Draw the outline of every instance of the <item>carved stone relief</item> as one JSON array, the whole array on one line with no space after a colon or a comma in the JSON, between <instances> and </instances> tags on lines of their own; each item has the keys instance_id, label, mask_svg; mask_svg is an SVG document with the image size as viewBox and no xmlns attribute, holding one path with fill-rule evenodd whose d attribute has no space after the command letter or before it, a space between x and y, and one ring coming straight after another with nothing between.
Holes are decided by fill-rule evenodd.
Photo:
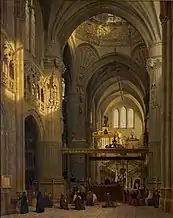
<instances>
[{"instance_id":1,"label":"carved stone relief","mask_svg":"<svg viewBox=\"0 0 173 218\"><path fill-rule=\"evenodd\" d=\"M85 44L78 47L76 53L77 53L77 57L78 63L77 61L78 68L78 72L77 79L76 84L77 82L77 87L82 87L85 79L88 75L85 75L85 70L89 68L92 64L98 60L99 60L99 56L95 50L95 49L90 46L86 44Z\"/></svg>"},{"instance_id":2,"label":"carved stone relief","mask_svg":"<svg viewBox=\"0 0 173 218\"><path fill-rule=\"evenodd\" d=\"M46 57L44 60L44 65L46 69L54 69L58 70L59 73L63 74L65 70L65 66L61 58L57 57Z\"/></svg>"},{"instance_id":3,"label":"carved stone relief","mask_svg":"<svg viewBox=\"0 0 173 218\"><path fill-rule=\"evenodd\" d=\"M150 85L151 83L150 90L150 102L151 108L155 108L160 106L160 104L161 98L160 100L161 93L161 89L160 82L161 84L162 67L162 59L160 58L149 58L147 62L148 69L150 76Z\"/></svg>"},{"instance_id":4,"label":"carved stone relief","mask_svg":"<svg viewBox=\"0 0 173 218\"><path fill-rule=\"evenodd\" d=\"M10 43L6 40L5 41L2 47L2 52L1 69L1 83L6 86L6 88L13 92L15 92L15 67L16 63L14 53L14 51Z\"/></svg>"},{"instance_id":5,"label":"carved stone relief","mask_svg":"<svg viewBox=\"0 0 173 218\"><path fill-rule=\"evenodd\" d=\"M47 92L48 90L47 96L48 100L47 105L49 108L59 108L60 106L60 82L58 78L55 74L52 73L48 79L47 82Z\"/></svg>"},{"instance_id":6,"label":"carved stone relief","mask_svg":"<svg viewBox=\"0 0 173 218\"><path fill-rule=\"evenodd\" d=\"M133 44L139 43L139 42L143 41L142 38L137 30L131 25L125 21L126 22L118 22L112 23L101 21L99 22L93 19L89 19L91 20L86 21L79 26L76 30L75 32L75 36L81 40L85 41L98 46L126 46L130 46Z\"/></svg>"},{"instance_id":7,"label":"carved stone relief","mask_svg":"<svg viewBox=\"0 0 173 218\"><path fill-rule=\"evenodd\" d=\"M31 104L41 111L43 113L45 113L46 109L46 101L45 96L46 90L45 83L45 79L41 72L32 64L29 62L25 62L25 66L24 64L25 70L24 86L25 90L25 100L26 100Z\"/></svg>"},{"instance_id":8,"label":"carved stone relief","mask_svg":"<svg viewBox=\"0 0 173 218\"><path fill-rule=\"evenodd\" d=\"M131 55L133 60L141 66L146 67L147 65L148 54L147 47L144 45L142 45L136 48L132 51L132 55Z\"/></svg>"}]
</instances>

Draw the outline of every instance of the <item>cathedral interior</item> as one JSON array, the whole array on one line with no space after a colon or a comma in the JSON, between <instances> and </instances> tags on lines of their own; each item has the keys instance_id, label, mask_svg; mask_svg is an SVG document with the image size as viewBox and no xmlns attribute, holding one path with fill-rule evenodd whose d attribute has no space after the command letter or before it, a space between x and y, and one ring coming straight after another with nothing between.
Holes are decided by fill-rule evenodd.
<instances>
[{"instance_id":1,"label":"cathedral interior","mask_svg":"<svg viewBox=\"0 0 173 218\"><path fill-rule=\"evenodd\" d=\"M1 214L7 214L13 210L11 199L18 192L23 192L33 186L43 192L53 192L53 200L58 201L61 192L65 192L71 182L80 183L104 184L106 182L120 182L127 189L133 188L134 182L139 179L141 187L159 190L161 194L160 201L160 208L166 212L173 213L173 102L173 85L173 1L139 1L127 0L121 1L115 0L109 1L95 0L91 1L35 0L1 0L1 36L0 40L1 94Z\"/></svg>"}]
</instances>

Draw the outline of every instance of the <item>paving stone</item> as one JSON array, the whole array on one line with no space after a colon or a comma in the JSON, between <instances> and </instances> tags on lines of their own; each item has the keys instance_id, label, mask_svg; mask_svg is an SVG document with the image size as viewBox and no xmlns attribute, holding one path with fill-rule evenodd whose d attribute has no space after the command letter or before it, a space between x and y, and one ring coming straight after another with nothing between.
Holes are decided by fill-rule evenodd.
<instances>
[{"instance_id":1,"label":"paving stone","mask_svg":"<svg viewBox=\"0 0 173 218\"><path fill-rule=\"evenodd\" d=\"M30 212L29 214L23 215L10 215L2 216L2 218L32 218L36 217L43 218L173 218L173 214L166 214L160 211L160 209L156 209L152 207L145 207L147 206L141 207L135 207L123 204L115 208L102 208L101 205L92 207L87 207L86 210L82 211L77 211L73 209L68 210L68 211L58 209L60 208L46 209L45 213L39 214L38 214L34 212Z\"/></svg>"}]
</instances>

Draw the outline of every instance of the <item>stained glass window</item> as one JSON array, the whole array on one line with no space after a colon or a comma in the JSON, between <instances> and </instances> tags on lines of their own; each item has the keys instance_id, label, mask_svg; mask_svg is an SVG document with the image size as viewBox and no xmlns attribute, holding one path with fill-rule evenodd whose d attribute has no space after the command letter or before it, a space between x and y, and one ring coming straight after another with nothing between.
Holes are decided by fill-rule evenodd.
<instances>
[{"instance_id":1,"label":"stained glass window","mask_svg":"<svg viewBox=\"0 0 173 218\"><path fill-rule=\"evenodd\" d=\"M115 128L119 128L119 113L118 109L115 109L113 115L113 127Z\"/></svg>"},{"instance_id":2,"label":"stained glass window","mask_svg":"<svg viewBox=\"0 0 173 218\"><path fill-rule=\"evenodd\" d=\"M133 109L130 109L128 112L128 128L134 128L134 113Z\"/></svg>"},{"instance_id":3,"label":"stained glass window","mask_svg":"<svg viewBox=\"0 0 173 218\"><path fill-rule=\"evenodd\" d=\"M120 117L120 128L126 128L127 126L127 112L125 107L123 107L121 108Z\"/></svg>"}]
</instances>

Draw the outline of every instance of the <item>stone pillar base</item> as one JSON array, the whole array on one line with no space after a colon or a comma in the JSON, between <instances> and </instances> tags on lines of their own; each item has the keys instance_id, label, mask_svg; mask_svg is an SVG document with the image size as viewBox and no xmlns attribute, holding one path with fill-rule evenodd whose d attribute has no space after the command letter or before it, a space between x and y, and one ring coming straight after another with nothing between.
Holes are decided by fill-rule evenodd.
<instances>
[{"instance_id":1,"label":"stone pillar base","mask_svg":"<svg viewBox=\"0 0 173 218\"><path fill-rule=\"evenodd\" d=\"M64 181L62 180L43 180L39 182L39 190L44 194L45 192L52 193L53 202L55 202L53 203L59 202L61 193L64 193L65 192L64 187Z\"/></svg>"},{"instance_id":2,"label":"stone pillar base","mask_svg":"<svg viewBox=\"0 0 173 218\"><path fill-rule=\"evenodd\" d=\"M163 211L166 213L173 213L173 199L160 198L160 207L162 210Z\"/></svg>"},{"instance_id":3,"label":"stone pillar base","mask_svg":"<svg viewBox=\"0 0 173 218\"><path fill-rule=\"evenodd\" d=\"M172 213L173 211L173 199L171 199L171 190L172 192L171 188L162 188L160 189L161 191L160 206L160 207L164 212L168 213Z\"/></svg>"},{"instance_id":4,"label":"stone pillar base","mask_svg":"<svg viewBox=\"0 0 173 218\"><path fill-rule=\"evenodd\" d=\"M12 204L12 197L16 196L14 193L14 195L12 194L8 191L2 191L0 195L1 199L0 198L1 204L0 211L0 215L5 215L16 214L16 205L14 204Z\"/></svg>"}]
</instances>

